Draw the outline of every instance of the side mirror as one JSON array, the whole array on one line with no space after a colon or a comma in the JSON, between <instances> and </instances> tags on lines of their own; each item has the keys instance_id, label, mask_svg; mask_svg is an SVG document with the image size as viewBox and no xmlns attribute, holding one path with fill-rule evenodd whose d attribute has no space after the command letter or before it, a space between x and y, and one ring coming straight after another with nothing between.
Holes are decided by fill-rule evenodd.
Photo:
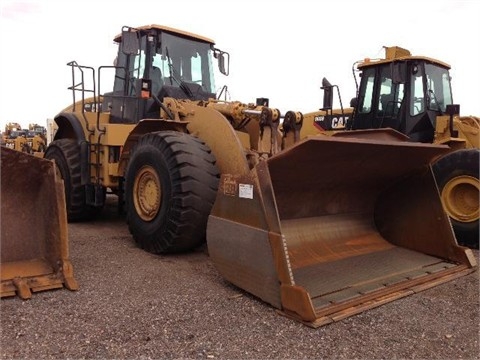
<instances>
[{"instance_id":1,"label":"side mirror","mask_svg":"<svg viewBox=\"0 0 480 360\"><path fill-rule=\"evenodd\" d=\"M229 74L229 63L230 57L229 53L216 49L214 49L214 57L218 59L218 66L219 70L223 75L228 76Z\"/></svg>"},{"instance_id":2,"label":"side mirror","mask_svg":"<svg viewBox=\"0 0 480 360\"><path fill-rule=\"evenodd\" d=\"M129 55L135 55L139 53L140 46L139 45L138 33L137 32L130 29L131 30L122 30L121 44L121 48L123 53Z\"/></svg>"}]
</instances>

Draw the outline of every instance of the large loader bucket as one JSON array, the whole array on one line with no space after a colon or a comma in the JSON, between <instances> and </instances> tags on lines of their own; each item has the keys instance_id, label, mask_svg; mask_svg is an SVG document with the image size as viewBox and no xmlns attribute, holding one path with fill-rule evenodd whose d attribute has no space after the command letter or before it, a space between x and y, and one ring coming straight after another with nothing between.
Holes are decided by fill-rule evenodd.
<instances>
[{"instance_id":1,"label":"large loader bucket","mask_svg":"<svg viewBox=\"0 0 480 360\"><path fill-rule=\"evenodd\" d=\"M55 174L54 162L6 148L1 146L1 286L0 290L1 298L18 294L22 299L29 299L33 292L65 287L71 290L75 290L79 287L73 276L73 269L68 257L68 245L67 222L63 183Z\"/></svg>"},{"instance_id":2,"label":"large loader bucket","mask_svg":"<svg viewBox=\"0 0 480 360\"><path fill-rule=\"evenodd\" d=\"M434 178L429 163L436 157L448 151L448 147L408 142L379 130L377 136L372 132L365 138L331 137L321 136L308 139L260 164L247 175L222 175L218 196L208 223L207 241L210 257L221 274L232 283L280 309L283 314L315 327L324 325L467 274L475 269L476 262L471 250L458 246L448 218L444 213Z\"/></svg>"}]
</instances>

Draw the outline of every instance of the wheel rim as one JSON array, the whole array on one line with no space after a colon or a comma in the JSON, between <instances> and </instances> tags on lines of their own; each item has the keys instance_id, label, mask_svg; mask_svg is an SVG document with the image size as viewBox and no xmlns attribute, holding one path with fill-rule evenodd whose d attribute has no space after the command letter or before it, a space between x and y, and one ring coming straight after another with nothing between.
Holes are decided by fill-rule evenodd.
<instances>
[{"instance_id":1,"label":"wheel rim","mask_svg":"<svg viewBox=\"0 0 480 360\"><path fill-rule=\"evenodd\" d=\"M447 213L450 217L460 222L468 223L479 219L479 199L480 189L479 180L470 176L460 176L454 178L447 182L442 191L442 202Z\"/></svg>"},{"instance_id":2,"label":"wheel rim","mask_svg":"<svg viewBox=\"0 0 480 360\"><path fill-rule=\"evenodd\" d=\"M153 220L159 211L161 200L161 182L154 168L150 166L145 166L140 169L135 178L133 192L133 200L135 207L137 213L142 220L147 221Z\"/></svg>"}]
</instances>

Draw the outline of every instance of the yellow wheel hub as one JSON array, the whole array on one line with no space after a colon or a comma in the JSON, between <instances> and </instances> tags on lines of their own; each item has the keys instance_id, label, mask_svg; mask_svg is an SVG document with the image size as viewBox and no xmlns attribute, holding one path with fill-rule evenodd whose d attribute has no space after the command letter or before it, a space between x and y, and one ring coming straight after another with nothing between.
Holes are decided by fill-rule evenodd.
<instances>
[{"instance_id":1,"label":"yellow wheel hub","mask_svg":"<svg viewBox=\"0 0 480 360\"><path fill-rule=\"evenodd\" d=\"M150 166L145 166L140 169L135 178L133 190L133 200L136 211L142 220L147 221L152 221L159 212L161 201L161 182L155 170Z\"/></svg>"},{"instance_id":2,"label":"yellow wheel hub","mask_svg":"<svg viewBox=\"0 0 480 360\"><path fill-rule=\"evenodd\" d=\"M451 179L443 188L441 196L443 205L448 215L452 218L462 223L471 222L479 219L479 204L480 184L478 179L470 176L463 175Z\"/></svg>"}]
</instances>

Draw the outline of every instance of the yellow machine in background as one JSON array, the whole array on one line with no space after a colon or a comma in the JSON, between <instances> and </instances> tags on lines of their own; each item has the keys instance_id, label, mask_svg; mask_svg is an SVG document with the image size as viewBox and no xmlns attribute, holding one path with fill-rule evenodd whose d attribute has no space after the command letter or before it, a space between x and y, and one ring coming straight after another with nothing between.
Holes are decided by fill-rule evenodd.
<instances>
[{"instance_id":1,"label":"yellow machine in background","mask_svg":"<svg viewBox=\"0 0 480 360\"><path fill-rule=\"evenodd\" d=\"M23 130L20 124L16 123L9 123L5 125L5 130L2 135L2 145L8 148L24 152L28 152L28 146L26 136L26 130Z\"/></svg>"},{"instance_id":2,"label":"yellow machine in background","mask_svg":"<svg viewBox=\"0 0 480 360\"><path fill-rule=\"evenodd\" d=\"M46 149L46 128L36 124L30 124L28 129L22 129L20 124L16 123L10 123L5 126L5 131L2 137L2 145L15 150L31 154L34 154L41 157Z\"/></svg>"},{"instance_id":3,"label":"yellow machine in background","mask_svg":"<svg viewBox=\"0 0 480 360\"><path fill-rule=\"evenodd\" d=\"M6 123L4 132L2 134L2 139L4 140L9 136L11 131L20 130L21 130L21 125L17 123L13 123L11 122L7 124Z\"/></svg>"},{"instance_id":4,"label":"yellow machine in background","mask_svg":"<svg viewBox=\"0 0 480 360\"><path fill-rule=\"evenodd\" d=\"M9 135L5 136L5 138L3 146L4 146L10 149L28 153L30 152L30 149L28 145L27 135L27 131L25 130L13 130L9 132Z\"/></svg>"},{"instance_id":5,"label":"yellow machine in background","mask_svg":"<svg viewBox=\"0 0 480 360\"><path fill-rule=\"evenodd\" d=\"M27 147L24 152L26 152L30 154L39 153L43 154L45 152L46 148L46 138L44 134L35 131L29 130L26 133Z\"/></svg>"},{"instance_id":6,"label":"yellow machine in background","mask_svg":"<svg viewBox=\"0 0 480 360\"><path fill-rule=\"evenodd\" d=\"M472 272L477 266L471 250L458 246L436 189L429 163L449 152L448 146L407 142L399 133L388 130L352 131L352 136L337 137L323 136L301 139L302 114L291 110L283 116L264 99L254 104L216 100L213 65L217 59L220 73L228 75L229 55L215 47L212 39L159 25L125 27L113 40L119 45L115 65L96 69L71 62L73 103L53 118L58 128L45 153L45 158L54 161L64 182L67 215L70 221L94 219L104 205L107 191L117 195L119 210L125 211L129 230L138 246L154 254L189 251L206 241L211 259L218 270L227 280L278 308L286 315L312 326L320 326ZM99 85L88 89L83 80L84 73L95 79L115 78L112 92L98 94ZM86 92L95 95L87 99Z\"/></svg>"},{"instance_id":7,"label":"yellow machine in background","mask_svg":"<svg viewBox=\"0 0 480 360\"><path fill-rule=\"evenodd\" d=\"M373 60L369 59L355 63L356 69L360 74L360 82L357 87L357 97L352 100L350 108L332 110L332 103L335 88L341 103L340 92L324 78L322 85L324 92L324 102L322 110L304 115L301 137L318 134L337 135L346 130L392 128L407 136L409 141L447 145L451 152L433 162L433 170L444 208L450 219L459 243L477 249L479 245L480 193L479 169L480 157L480 118L476 116L460 116L460 106L453 103L450 77L449 72L450 66L444 62L423 56L412 56L409 51L398 47L386 47L384 59Z\"/></svg>"},{"instance_id":8,"label":"yellow machine in background","mask_svg":"<svg viewBox=\"0 0 480 360\"><path fill-rule=\"evenodd\" d=\"M46 127L36 124L29 124L29 129L27 133L27 139L29 147L29 153L44 153L46 149L47 143L46 132Z\"/></svg>"}]
</instances>

